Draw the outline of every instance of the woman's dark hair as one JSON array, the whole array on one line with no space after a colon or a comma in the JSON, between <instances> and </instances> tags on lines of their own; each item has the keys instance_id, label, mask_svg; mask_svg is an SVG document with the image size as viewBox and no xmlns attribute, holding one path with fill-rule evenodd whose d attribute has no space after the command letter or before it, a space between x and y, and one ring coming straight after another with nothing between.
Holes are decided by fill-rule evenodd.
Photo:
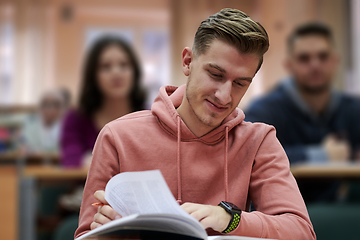
<instances>
[{"instance_id":1,"label":"woman's dark hair","mask_svg":"<svg viewBox=\"0 0 360 240\"><path fill-rule=\"evenodd\" d=\"M120 38L115 36L105 36L98 39L89 50L87 56L83 69L82 87L79 100L79 111L83 114L90 117L103 105L103 95L98 85L97 76L98 66L101 54L108 47L112 45L116 45L126 53L134 70L133 88L130 93L130 98L131 106L133 111L143 110L146 98L146 92L141 86L140 82L141 78L141 69L135 54L130 45Z\"/></svg>"}]
</instances>

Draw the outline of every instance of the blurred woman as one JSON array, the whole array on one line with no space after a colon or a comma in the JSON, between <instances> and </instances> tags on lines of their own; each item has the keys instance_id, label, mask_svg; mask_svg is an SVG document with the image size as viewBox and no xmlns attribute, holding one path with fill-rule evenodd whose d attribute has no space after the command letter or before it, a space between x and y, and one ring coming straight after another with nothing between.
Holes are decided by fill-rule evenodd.
<instances>
[{"instance_id":1,"label":"blurred woman","mask_svg":"<svg viewBox=\"0 0 360 240\"><path fill-rule=\"evenodd\" d=\"M105 124L131 112L144 109L145 99L145 93L140 84L140 67L136 57L133 51L129 45L121 39L111 36L106 36L95 42L88 54L84 67L82 86L78 108L74 110L70 110L65 119L61 139L61 150L63 167L75 167L88 166L91 161L91 152L98 134Z\"/></svg>"}]
</instances>

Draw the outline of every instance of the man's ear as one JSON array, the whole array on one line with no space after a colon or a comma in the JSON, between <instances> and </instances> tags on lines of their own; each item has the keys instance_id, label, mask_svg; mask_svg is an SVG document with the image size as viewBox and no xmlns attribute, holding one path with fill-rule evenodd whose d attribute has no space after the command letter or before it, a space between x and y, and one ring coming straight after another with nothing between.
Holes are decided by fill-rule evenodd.
<instances>
[{"instance_id":1,"label":"man's ear","mask_svg":"<svg viewBox=\"0 0 360 240\"><path fill-rule=\"evenodd\" d=\"M189 76L190 72L190 65L193 60L193 54L192 50L188 47L185 47L183 51L182 52L182 66L183 72L185 76Z\"/></svg>"}]
</instances>

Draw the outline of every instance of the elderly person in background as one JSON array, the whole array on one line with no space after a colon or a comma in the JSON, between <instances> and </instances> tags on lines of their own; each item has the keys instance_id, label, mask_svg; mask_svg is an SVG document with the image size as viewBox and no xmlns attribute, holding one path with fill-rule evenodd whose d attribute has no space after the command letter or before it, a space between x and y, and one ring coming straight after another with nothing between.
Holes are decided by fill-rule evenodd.
<instances>
[{"instance_id":1,"label":"elderly person in background","mask_svg":"<svg viewBox=\"0 0 360 240\"><path fill-rule=\"evenodd\" d=\"M56 90L47 90L41 98L37 113L31 116L25 121L23 133L25 147L27 152L32 154L53 153L57 153L59 150L59 142L61 125L61 121L64 113L65 107L65 100L63 95L60 91Z\"/></svg>"}]
</instances>

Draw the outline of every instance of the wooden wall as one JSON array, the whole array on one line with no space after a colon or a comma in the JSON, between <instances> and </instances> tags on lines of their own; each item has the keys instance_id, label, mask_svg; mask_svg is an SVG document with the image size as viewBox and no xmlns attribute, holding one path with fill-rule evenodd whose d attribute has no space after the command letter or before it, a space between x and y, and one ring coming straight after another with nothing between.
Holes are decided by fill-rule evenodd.
<instances>
[{"instance_id":1,"label":"wooden wall","mask_svg":"<svg viewBox=\"0 0 360 240\"><path fill-rule=\"evenodd\" d=\"M349 34L349 0L213 0L121 0L86 0L13 0L14 12L14 18L16 29L16 72L14 92L15 102L22 103L35 102L39 94L46 88L56 86L64 86L70 89L76 99L79 88L80 76L84 45L84 32L88 26L110 27L143 28L154 26L170 29L171 35L171 41L172 65L170 82L174 85L184 84L186 80L181 71L181 51L186 46L191 46L196 29L201 21L222 8L226 7L237 8L247 13L254 19L262 23L269 33L270 39L270 48L264 59L264 64L243 102L245 103L254 97L271 89L279 80L287 75L283 67L283 62L286 56L285 40L290 31L300 23L317 20L326 22L333 28L337 45L337 49L341 57L341 62L336 80L336 86L342 90L349 66L350 57ZM63 12L66 7L71 7L72 14L68 20L64 19Z\"/></svg>"}]
</instances>

